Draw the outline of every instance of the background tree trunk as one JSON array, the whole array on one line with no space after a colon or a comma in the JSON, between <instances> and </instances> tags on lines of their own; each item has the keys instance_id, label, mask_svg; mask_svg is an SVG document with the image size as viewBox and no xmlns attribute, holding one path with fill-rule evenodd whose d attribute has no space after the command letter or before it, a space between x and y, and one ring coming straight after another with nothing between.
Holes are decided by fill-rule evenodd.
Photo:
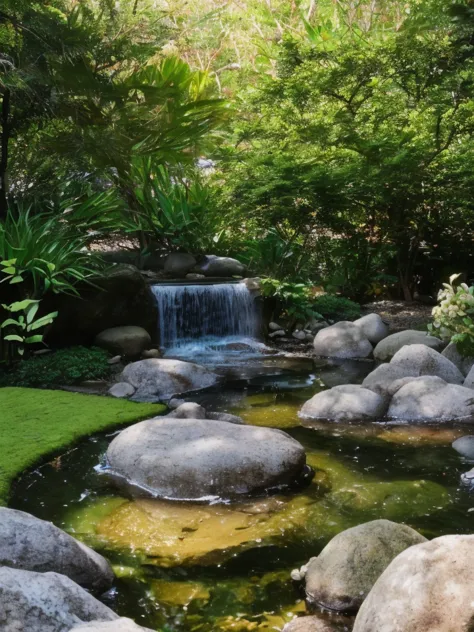
<instances>
[{"instance_id":1,"label":"background tree trunk","mask_svg":"<svg viewBox=\"0 0 474 632\"><path fill-rule=\"evenodd\" d=\"M8 155L10 131L9 127L10 121L10 102L11 94L9 89L5 89L3 93L1 113L1 132L0 177L0 222L6 218L8 209Z\"/></svg>"}]
</instances>

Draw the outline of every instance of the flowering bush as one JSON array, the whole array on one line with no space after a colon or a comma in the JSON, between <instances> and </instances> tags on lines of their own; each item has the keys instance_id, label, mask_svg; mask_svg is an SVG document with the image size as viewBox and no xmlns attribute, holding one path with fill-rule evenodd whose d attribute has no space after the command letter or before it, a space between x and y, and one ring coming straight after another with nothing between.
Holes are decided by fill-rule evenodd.
<instances>
[{"instance_id":1,"label":"flowering bush","mask_svg":"<svg viewBox=\"0 0 474 632\"><path fill-rule=\"evenodd\" d=\"M432 310L433 324L429 325L430 333L444 340L454 342L462 355L474 355L474 287L469 287L464 282L455 287L454 283L460 275L450 276L449 284L444 284L438 295L438 305Z\"/></svg>"}]
</instances>

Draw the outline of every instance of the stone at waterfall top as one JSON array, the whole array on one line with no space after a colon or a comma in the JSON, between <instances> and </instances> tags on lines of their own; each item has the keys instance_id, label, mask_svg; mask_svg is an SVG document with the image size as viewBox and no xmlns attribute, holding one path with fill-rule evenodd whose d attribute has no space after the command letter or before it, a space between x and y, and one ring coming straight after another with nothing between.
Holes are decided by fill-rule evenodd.
<instances>
[{"instance_id":1,"label":"stone at waterfall top","mask_svg":"<svg viewBox=\"0 0 474 632\"><path fill-rule=\"evenodd\" d=\"M141 401L150 401L169 398L174 395L210 387L216 384L221 379L218 375L204 367L193 363L167 359L147 359L132 363L126 366L120 380L129 384L135 388L135 394L134 399Z\"/></svg>"},{"instance_id":2,"label":"stone at waterfall top","mask_svg":"<svg viewBox=\"0 0 474 632\"><path fill-rule=\"evenodd\" d=\"M127 483L137 490L141 489L154 496L172 499L192 500L216 498L229 498L291 485L304 475L306 456L301 444L282 431L266 428L260 428L213 420L197 419L158 418L136 424L124 430L112 441L107 452L107 460L114 478Z\"/></svg>"}]
</instances>

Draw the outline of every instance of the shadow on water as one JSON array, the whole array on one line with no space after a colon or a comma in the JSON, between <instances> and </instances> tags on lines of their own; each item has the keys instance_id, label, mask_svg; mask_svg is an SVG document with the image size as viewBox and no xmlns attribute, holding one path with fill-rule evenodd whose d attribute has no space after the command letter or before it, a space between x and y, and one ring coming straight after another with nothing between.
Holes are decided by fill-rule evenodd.
<instances>
[{"instance_id":1,"label":"shadow on water","mask_svg":"<svg viewBox=\"0 0 474 632\"><path fill-rule=\"evenodd\" d=\"M467 428L388 425L381 424L349 425L317 423L310 428L300 426L298 411L304 401L323 388L340 383L360 382L371 369L370 363L314 363L309 359L267 357L254 363L227 365L228 385L193 397L207 408L241 415L248 424L282 428L305 446L308 462L317 473L310 486L298 492L244 501L230 505L203 506L146 499L133 500L123 497L96 468L114 435L95 435L49 463L25 474L16 485L11 506L51 521L108 556L117 575L115 586L104 598L117 612L153 629L189 632L275 630L305 609L300 588L292 583L289 572L319 552L329 539L345 528L380 517L406 523L430 537L451 533L472 533L474 499L467 489L459 486L460 474L472 467L451 448L452 440L471 431ZM335 619L341 630L348 629L346 620Z\"/></svg>"}]
</instances>

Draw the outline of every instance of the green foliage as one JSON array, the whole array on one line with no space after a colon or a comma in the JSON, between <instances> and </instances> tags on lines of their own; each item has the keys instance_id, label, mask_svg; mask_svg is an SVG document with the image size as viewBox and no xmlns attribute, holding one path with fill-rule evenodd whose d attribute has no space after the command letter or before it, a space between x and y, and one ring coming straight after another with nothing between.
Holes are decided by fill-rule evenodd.
<instances>
[{"instance_id":1,"label":"green foliage","mask_svg":"<svg viewBox=\"0 0 474 632\"><path fill-rule=\"evenodd\" d=\"M443 288L438 294L439 305L433 309L433 323L428 326L430 333L446 341L451 341L455 343L460 353L465 356L474 355L474 287L468 287L464 282L456 287L455 282L461 275L452 275L449 280L449 284L443 284Z\"/></svg>"},{"instance_id":2,"label":"green foliage","mask_svg":"<svg viewBox=\"0 0 474 632\"><path fill-rule=\"evenodd\" d=\"M9 305L2 304L3 309L11 315L7 319L0 324L0 352L5 343L7 344L6 356L7 361L11 361L15 355L24 356L26 346L33 345L43 342L43 334L39 331L52 323L57 316L58 312L53 312L43 316L36 318L40 303L39 300L24 299L26 300L13 303ZM0 361L4 359L0 354Z\"/></svg>"},{"instance_id":3,"label":"green foliage","mask_svg":"<svg viewBox=\"0 0 474 632\"><path fill-rule=\"evenodd\" d=\"M8 371L4 371L0 376L0 386L18 386L42 388L51 388L59 386L72 385L88 380L99 380L109 378L112 369L108 363L108 353L98 348L88 348L79 346L64 349L45 355L30 358Z\"/></svg>"},{"instance_id":4,"label":"green foliage","mask_svg":"<svg viewBox=\"0 0 474 632\"><path fill-rule=\"evenodd\" d=\"M71 444L94 433L116 428L123 424L135 422L156 416L164 412L165 406L153 404L139 404L110 398L55 391L19 388L0 388L0 433L2 437L2 466L0 472L0 505L7 504L11 484L24 470L35 465L58 452L70 448Z\"/></svg>"},{"instance_id":5,"label":"green foliage","mask_svg":"<svg viewBox=\"0 0 474 632\"><path fill-rule=\"evenodd\" d=\"M262 293L264 297L275 299L275 307L273 315L273 319L284 319L288 321L290 327L298 322L303 325L309 320L323 318L314 308L311 289L309 285L302 283L283 282L273 278L261 278L261 285Z\"/></svg>"},{"instance_id":6,"label":"green foliage","mask_svg":"<svg viewBox=\"0 0 474 632\"><path fill-rule=\"evenodd\" d=\"M64 216L60 217L52 213L35 214L33 209L20 206L15 209L10 209L4 223L0 225L0 258L5 264L0 271L1 276L11 284L23 282L27 288L26 295L41 298L46 291L76 293L75 285L91 276L100 259L84 250L88 240L87 234L71 225Z\"/></svg>"},{"instance_id":7,"label":"green foliage","mask_svg":"<svg viewBox=\"0 0 474 632\"><path fill-rule=\"evenodd\" d=\"M324 318L334 321L351 321L355 320L361 316L361 312L360 305L346 298L327 294L316 297L314 300L313 305L314 309L321 313Z\"/></svg>"}]
</instances>

